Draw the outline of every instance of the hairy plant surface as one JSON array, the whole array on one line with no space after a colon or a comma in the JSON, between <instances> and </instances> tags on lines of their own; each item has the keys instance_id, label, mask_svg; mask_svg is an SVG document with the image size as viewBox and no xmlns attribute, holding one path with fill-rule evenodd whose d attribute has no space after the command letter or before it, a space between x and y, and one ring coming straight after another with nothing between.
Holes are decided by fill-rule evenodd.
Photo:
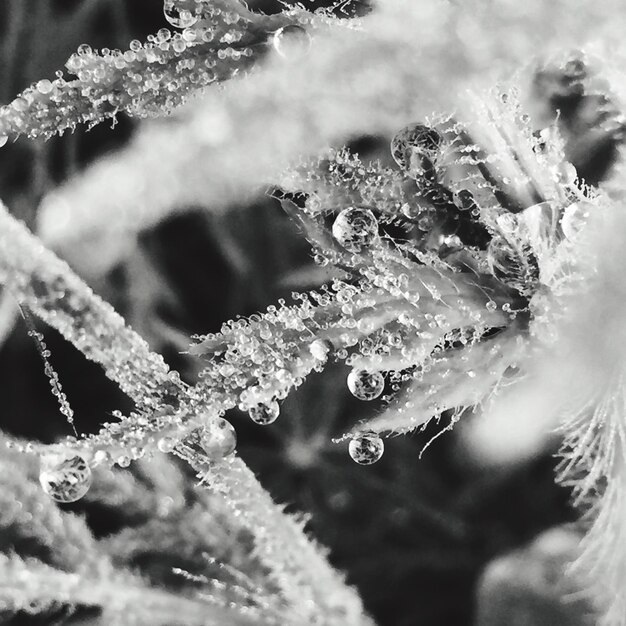
<instances>
[{"instance_id":1,"label":"hairy plant surface","mask_svg":"<svg viewBox=\"0 0 626 626\"><path fill-rule=\"evenodd\" d=\"M61 414L76 431L64 439L38 415L31 423L45 429L30 441L6 435L0 599L6 620L32 614L86 620L91 612L107 624L370 624L383 613L364 572L381 562L396 581L434 581L449 568L470 579L500 547L472 516L484 486L465 478L458 460L447 480L421 456L435 441L443 447L454 424L467 422L464 452L482 456L482 463L531 466L556 436L561 442L556 478L572 494L587 532L573 574L603 626L626 625L623 548L624 438L622 283L624 172L619 149L624 135L623 14L618 4L517 3L393 2L376 4L359 18L344 3L309 11L301 6L267 13L234 0L165 0L162 21L151 34L124 41L124 51L82 43L54 79L41 76L0 108L0 150L32 150L38 157L25 190L6 183L10 210L0 205L0 336L9 340L20 310ZM111 420L87 393L95 426L85 433L71 378L55 368L57 336L39 327L38 318L105 373ZM64 11L51 2L36 15L41 25L49 15L65 30L97 19L99 9L128 26L124 2L95 0ZM131 139L76 171L77 134L109 121L115 136L117 121ZM28 17L12 2L3 36L6 67L14 67ZM461 623L465 613L433 604L407 610L403 623ZM414 561L403 563L404 546L391 547L392 526L425 533ZM319 520L287 511L264 490L244 458L272 485L274 495L320 514ZM572 515L557 503L509 544ZM67 150L69 164L53 185L54 149ZM334 560L304 529L307 523L338 552ZM118 525L97 531L108 511L117 511ZM206 278L224 267L223 294ZM391 436L421 431L420 442ZM65 508L68 504L86 512L86 520ZM410 496L423 479L422 499Z\"/></svg>"}]
</instances>

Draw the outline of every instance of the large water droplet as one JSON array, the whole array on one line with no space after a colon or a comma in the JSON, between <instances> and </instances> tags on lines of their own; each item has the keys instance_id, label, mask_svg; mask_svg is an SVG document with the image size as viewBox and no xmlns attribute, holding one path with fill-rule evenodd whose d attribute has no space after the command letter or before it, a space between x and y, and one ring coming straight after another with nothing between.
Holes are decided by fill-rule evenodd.
<instances>
[{"instance_id":1,"label":"large water droplet","mask_svg":"<svg viewBox=\"0 0 626 626\"><path fill-rule=\"evenodd\" d=\"M346 250L356 253L372 243L378 236L378 223L372 211L366 208L356 207L351 207L341 211L336 218L332 228L332 235Z\"/></svg>"},{"instance_id":2,"label":"large water droplet","mask_svg":"<svg viewBox=\"0 0 626 626\"><path fill-rule=\"evenodd\" d=\"M260 425L267 425L273 423L279 417L280 409L278 402L276 400L272 400L268 403L262 403L253 407L249 411L249 415L254 422Z\"/></svg>"},{"instance_id":3,"label":"large water droplet","mask_svg":"<svg viewBox=\"0 0 626 626\"><path fill-rule=\"evenodd\" d=\"M234 427L226 420L221 417L210 422L199 434L199 443L207 455L211 460L218 461L232 454L236 450L237 439Z\"/></svg>"},{"instance_id":4,"label":"large water droplet","mask_svg":"<svg viewBox=\"0 0 626 626\"><path fill-rule=\"evenodd\" d=\"M436 130L422 124L412 124L405 127L394 136L391 142L391 154L398 165L405 170L409 170L413 167L419 167L427 174L432 165L432 161L438 154L442 140L441 136Z\"/></svg>"},{"instance_id":5,"label":"large water droplet","mask_svg":"<svg viewBox=\"0 0 626 626\"><path fill-rule=\"evenodd\" d=\"M349 444L349 453L352 459L357 463L363 465L369 465L374 463L382 457L384 450L384 442L379 436L373 433L362 433L351 440Z\"/></svg>"},{"instance_id":6,"label":"large water droplet","mask_svg":"<svg viewBox=\"0 0 626 626\"><path fill-rule=\"evenodd\" d=\"M40 483L44 491L53 499L58 502L65 503L75 502L86 494L92 482L92 472L85 459L78 454L70 457L57 454L52 454L41 458Z\"/></svg>"},{"instance_id":7,"label":"large water droplet","mask_svg":"<svg viewBox=\"0 0 626 626\"><path fill-rule=\"evenodd\" d=\"M180 29L184 29L193 25L198 21L198 17L190 11L177 7L175 3L170 0L165 0L163 11L165 19L173 26Z\"/></svg>"},{"instance_id":8,"label":"large water droplet","mask_svg":"<svg viewBox=\"0 0 626 626\"><path fill-rule=\"evenodd\" d=\"M309 33L302 27L294 24L282 27L275 32L272 38L272 45L281 57L288 57L290 50L301 50L309 47L311 39Z\"/></svg>"},{"instance_id":9,"label":"large water droplet","mask_svg":"<svg viewBox=\"0 0 626 626\"><path fill-rule=\"evenodd\" d=\"M518 241L518 245L514 245L501 235L495 235L487 247L487 264L491 273L505 284L517 290L524 295L530 295L535 291L539 280L539 265L532 249L528 243Z\"/></svg>"},{"instance_id":10,"label":"large water droplet","mask_svg":"<svg viewBox=\"0 0 626 626\"><path fill-rule=\"evenodd\" d=\"M362 369L353 369L347 377L347 384L350 391L356 398L366 401L375 399L380 396L383 391L385 383L383 375L379 371L372 372Z\"/></svg>"}]
</instances>

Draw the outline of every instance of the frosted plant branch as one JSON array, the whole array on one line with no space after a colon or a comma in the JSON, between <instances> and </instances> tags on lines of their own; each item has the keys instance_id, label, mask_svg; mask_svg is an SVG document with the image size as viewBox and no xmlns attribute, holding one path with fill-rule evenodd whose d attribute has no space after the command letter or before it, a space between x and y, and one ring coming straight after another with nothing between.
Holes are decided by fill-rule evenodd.
<instances>
[{"instance_id":1,"label":"frosted plant branch","mask_svg":"<svg viewBox=\"0 0 626 626\"><path fill-rule=\"evenodd\" d=\"M238 611L213 605L202 599L190 598L148 586L140 578L129 573L113 570L105 560L86 572L70 573L55 569L33 559L23 560L17 556L0 555L0 599L4 609L15 612L23 611L36 613L55 608L64 603L73 606L99 607L107 624L130 623L140 626L169 625L183 620L185 624L201 626L211 625L218 626L226 623L238 626L249 626L265 623L256 616L248 617Z\"/></svg>"},{"instance_id":2,"label":"frosted plant branch","mask_svg":"<svg viewBox=\"0 0 626 626\"><path fill-rule=\"evenodd\" d=\"M128 328L112 308L101 300L61 261L50 252L4 209L0 216L0 275L32 310L60 332L89 358L103 365L108 375L145 411L105 427L100 435L82 440L69 440L55 447L75 450L97 463L141 456L144 452L156 449L158 437L168 433L173 437L172 447L192 429L207 421L199 412L213 414L223 412L225 405L218 400L215 406L203 403L203 398L170 372L161 357L150 352L146 343ZM260 557L281 583L287 601L294 601L305 588L321 604L305 607L305 614L310 617L318 613L331 625L342 601L347 612L336 624L361 624L365 620L358 596L339 582L339 578L298 527L288 519L279 523L283 513L264 492L250 471L239 459L215 464L210 475L210 486L227 499L234 498L232 517L234 525L244 525L255 537ZM277 552L271 546L284 546L285 539L280 535L287 528L289 540L297 541L298 547ZM207 456L191 448L193 454L186 457L194 463L206 464ZM297 602L289 610L299 611ZM243 516L239 507L245 507L247 514Z\"/></svg>"},{"instance_id":3,"label":"frosted plant branch","mask_svg":"<svg viewBox=\"0 0 626 626\"><path fill-rule=\"evenodd\" d=\"M67 70L78 77L72 81L59 76L53 81L43 79L24 91L9 104L0 108L0 137L13 138L22 135L47 138L83 123L94 125L124 112L132 116L143 117L168 114L194 93L213 83L224 81L249 67L265 53L274 32L286 26L321 25L324 21L298 9L271 16L250 12L239 0L218 0L214 2L170 2L171 8L165 15L177 15L171 20L181 31L172 33L164 27L144 43L133 41L126 52L103 50L100 54L85 43L66 63ZM188 13L185 19L179 18L182 11Z\"/></svg>"},{"instance_id":4,"label":"frosted plant branch","mask_svg":"<svg viewBox=\"0 0 626 626\"><path fill-rule=\"evenodd\" d=\"M39 233L48 244L63 249L64 257L80 259L80 241L87 241L101 251L103 272L126 254L137 232L153 225L172 212L205 205L215 212L248 200L265 184L274 183L284 169L304 154L312 155L359 135L388 135L412 120L425 118L433 108L466 111L466 86L477 90L512 69L516 70L541 52L548 54L554 47L583 46L588 39L602 40L605 45L620 38L624 28L619 2L601 5L588 1L578 3L575 13L567 1L532 0L521 12L513 0L486 5L479 2L456 4L432 0L412 1L379 2L371 14L361 20L359 31L331 26L315 35L308 54L295 53L288 59L273 55L244 81L230 81L223 92L209 90L178 125L152 125L141 130L129 146L113 156L105 157L44 199L40 211Z\"/></svg>"},{"instance_id":5,"label":"frosted plant branch","mask_svg":"<svg viewBox=\"0 0 626 626\"><path fill-rule=\"evenodd\" d=\"M124 320L110 306L95 295L70 269L68 265L46 249L24 226L11 217L3 205L0 209L2 229L0 236L0 277L20 299L22 303L55 328L89 358L101 364L109 377L140 406L155 408L167 394L175 394L186 387L176 373L171 372L160 356L150 352L147 343L125 326Z\"/></svg>"},{"instance_id":6,"label":"frosted plant branch","mask_svg":"<svg viewBox=\"0 0 626 626\"><path fill-rule=\"evenodd\" d=\"M286 513L274 503L241 459L232 457L217 465L207 466L200 458L190 455L182 448L178 453L191 463L211 488L225 495L225 503L235 519L241 519L246 527L255 529L255 552L260 561L271 566L271 576L294 613L292 617L305 623L317 623L321 619L326 624L373 624L364 616L360 600L355 592L346 586L343 577L327 565L324 551L305 535L304 528L305 523Z\"/></svg>"}]
</instances>

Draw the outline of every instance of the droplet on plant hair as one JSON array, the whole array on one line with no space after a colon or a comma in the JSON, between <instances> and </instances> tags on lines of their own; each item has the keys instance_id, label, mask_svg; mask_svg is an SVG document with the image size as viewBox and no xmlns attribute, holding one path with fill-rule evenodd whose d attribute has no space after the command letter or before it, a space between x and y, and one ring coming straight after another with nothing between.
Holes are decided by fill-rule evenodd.
<instances>
[{"instance_id":1,"label":"droplet on plant hair","mask_svg":"<svg viewBox=\"0 0 626 626\"><path fill-rule=\"evenodd\" d=\"M317 339L309 345L309 352L316 360L321 361L325 361L327 358L333 347L331 342L329 340Z\"/></svg>"},{"instance_id":2,"label":"droplet on plant hair","mask_svg":"<svg viewBox=\"0 0 626 626\"><path fill-rule=\"evenodd\" d=\"M369 465L375 463L382 457L384 450L384 443L382 439L374 433L363 433L356 436L350 441L348 449L351 457L356 463L363 465Z\"/></svg>"},{"instance_id":3,"label":"droplet on plant hair","mask_svg":"<svg viewBox=\"0 0 626 626\"><path fill-rule=\"evenodd\" d=\"M375 241L378 236L378 222L372 211L366 208L358 207L351 207L341 211L338 215L332 227L332 234L336 241L343 247L350 252L357 253Z\"/></svg>"},{"instance_id":4,"label":"droplet on plant hair","mask_svg":"<svg viewBox=\"0 0 626 626\"><path fill-rule=\"evenodd\" d=\"M272 44L277 53L283 57L288 57L290 50L309 48L311 39L309 33L302 27L294 24L282 27L275 32L272 38Z\"/></svg>"},{"instance_id":5,"label":"droplet on plant hair","mask_svg":"<svg viewBox=\"0 0 626 626\"><path fill-rule=\"evenodd\" d=\"M172 452L177 443L176 439L172 437L164 436L159 439L157 443L157 447L160 452L167 453Z\"/></svg>"},{"instance_id":6,"label":"droplet on plant hair","mask_svg":"<svg viewBox=\"0 0 626 626\"><path fill-rule=\"evenodd\" d=\"M514 246L504 237L496 234L488 245L486 259L490 273L507 285L517 290L524 295L529 295L536 289L539 279L539 268L537 260L529 244L524 242L518 246Z\"/></svg>"},{"instance_id":7,"label":"droplet on plant hair","mask_svg":"<svg viewBox=\"0 0 626 626\"><path fill-rule=\"evenodd\" d=\"M175 28L184 29L194 25L198 21L198 17L188 10L178 8L172 0L165 0L163 11L165 19Z\"/></svg>"},{"instance_id":8,"label":"droplet on plant hair","mask_svg":"<svg viewBox=\"0 0 626 626\"><path fill-rule=\"evenodd\" d=\"M49 94L53 89L53 85L51 81L47 79L43 79L36 84L36 88L39 93L44 94Z\"/></svg>"},{"instance_id":9,"label":"droplet on plant hair","mask_svg":"<svg viewBox=\"0 0 626 626\"><path fill-rule=\"evenodd\" d=\"M422 124L410 124L397 133L393 138L391 142L391 155L398 165L404 170L410 170L412 162L424 164L423 158L432 161L438 155L442 139L440 134L434 129Z\"/></svg>"},{"instance_id":10,"label":"droplet on plant hair","mask_svg":"<svg viewBox=\"0 0 626 626\"><path fill-rule=\"evenodd\" d=\"M198 433L200 445L211 460L218 461L232 454L236 450L237 439L234 427L226 419L220 418L211 421L211 422Z\"/></svg>"},{"instance_id":11,"label":"droplet on plant hair","mask_svg":"<svg viewBox=\"0 0 626 626\"><path fill-rule=\"evenodd\" d=\"M280 408L278 403L276 400L272 400L267 403L262 403L250 408L249 415L254 422L260 425L268 425L276 421L280 412Z\"/></svg>"},{"instance_id":12,"label":"droplet on plant hair","mask_svg":"<svg viewBox=\"0 0 626 626\"><path fill-rule=\"evenodd\" d=\"M576 168L571 162L563 161L558 167L556 174L556 181L562 184L567 185L573 185L576 181L578 176Z\"/></svg>"},{"instance_id":13,"label":"droplet on plant hair","mask_svg":"<svg viewBox=\"0 0 626 626\"><path fill-rule=\"evenodd\" d=\"M347 386L351 393L358 399L366 401L372 400L378 397L382 394L385 384L383 375L379 371L372 372L362 369L353 369L347 377Z\"/></svg>"},{"instance_id":14,"label":"droplet on plant hair","mask_svg":"<svg viewBox=\"0 0 626 626\"><path fill-rule=\"evenodd\" d=\"M61 503L69 503L77 501L87 493L92 481L92 472L85 459L81 455L67 456L56 454L51 454L41 458L40 483L44 491L54 500Z\"/></svg>"}]
</instances>

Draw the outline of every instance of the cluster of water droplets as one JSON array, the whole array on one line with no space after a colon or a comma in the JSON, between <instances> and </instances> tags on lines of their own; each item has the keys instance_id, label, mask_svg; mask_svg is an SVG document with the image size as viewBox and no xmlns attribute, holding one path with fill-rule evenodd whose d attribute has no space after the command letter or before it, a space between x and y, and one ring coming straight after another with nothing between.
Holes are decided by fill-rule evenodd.
<instances>
[{"instance_id":1,"label":"cluster of water droplets","mask_svg":"<svg viewBox=\"0 0 626 626\"><path fill-rule=\"evenodd\" d=\"M83 123L95 124L107 118L114 118L121 110L140 117L167 113L184 102L190 94L213 83L225 80L246 69L272 45L282 56L288 56L291 50L300 49L310 39L305 26L311 23L311 15L301 11L292 11L276 16L267 16L250 12L234 3L232 9L209 2L180 2L176 0L165 0L164 17L173 29L163 28L143 42L132 40L128 50L93 49L87 44L82 44L66 63L66 69L78 79L70 80L59 71L54 79L42 79L24 91L12 102L0 109L0 148L12 136L26 134L32 137L49 137Z\"/></svg>"},{"instance_id":2,"label":"cluster of water droplets","mask_svg":"<svg viewBox=\"0 0 626 626\"><path fill-rule=\"evenodd\" d=\"M489 344L492 332L517 323L522 328L532 314L530 306L546 275L541 273L563 238L574 242L589 213L589 191L579 182L575 168L563 158L562 147L545 133L534 134L514 88L484 106L484 125L502 125L490 137L497 136L497 142L481 145L472 139L472 129L444 116L429 124L413 123L400 130L391 140L390 153L399 170L364 161L347 150L331 151L321 160L292 170L285 178L287 189L304 197L300 218L315 246L315 259L323 265L334 264L353 275L354 285L361 295L368 288L387 294L395 315L386 317L380 296L375 297L376 316L363 315L363 309L354 309L349 296L341 310L360 335L335 345L334 355L341 355L352 368L347 380L349 391L360 400L382 399L384 405L394 400L383 391L395 393L412 380L426 397L416 404L437 414L441 411L440 390L447 390L453 372L471 382L484 374L469 364L486 359L489 378L503 375L506 359L496 341L488 351L470 351L474 345ZM379 459L383 448L379 435L355 433L348 449L355 460L368 463ZM319 229L328 228L332 216L332 243L318 236ZM310 348L321 360L327 355L322 343ZM407 399L403 412L409 415L414 402Z\"/></svg>"},{"instance_id":3,"label":"cluster of water droplets","mask_svg":"<svg viewBox=\"0 0 626 626\"><path fill-rule=\"evenodd\" d=\"M76 502L86 494L93 480L92 468L100 466L127 468L133 461L156 452L167 453L177 452L182 456L192 454L202 463L218 463L235 452L237 443L236 432L231 423L223 418L199 415L194 421L195 426L185 426L173 428L157 437L152 436L145 447L112 445L107 449L101 448L97 450L86 448L83 454L72 449L71 444L65 447L61 444L55 445L49 452L45 451L40 455L40 482L45 492L56 501L64 503ZM114 434L116 430L114 425L109 425Z\"/></svg>"}]
</instances>

